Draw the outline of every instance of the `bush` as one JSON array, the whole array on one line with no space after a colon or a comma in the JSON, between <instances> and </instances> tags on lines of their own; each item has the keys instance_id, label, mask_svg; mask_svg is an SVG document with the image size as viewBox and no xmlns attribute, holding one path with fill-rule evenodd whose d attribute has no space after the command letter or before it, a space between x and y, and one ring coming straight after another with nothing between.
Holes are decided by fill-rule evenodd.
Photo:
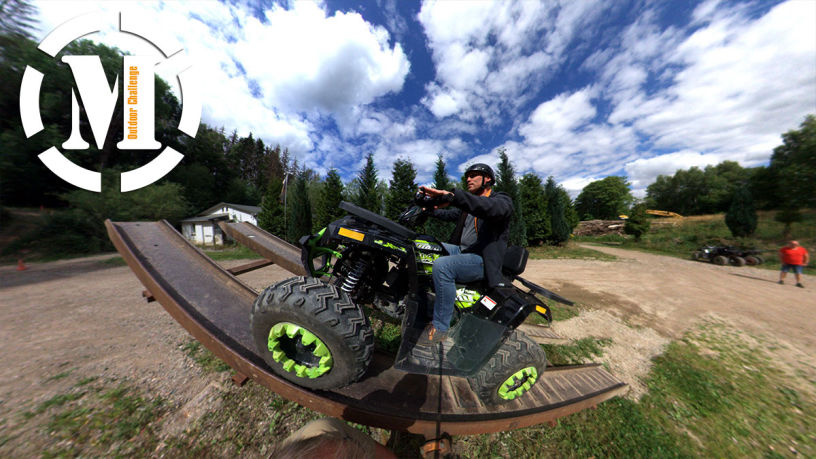
<instances>
[{"instance_id":1,"label":"bush","mask_svg":"<svg viewBox=\"0 0 816 459\"><path fill-rule=\"evenodd\" d=\"M647 213L647 207L645 203L641 203L634 206L631 213L624 226L624 232L634 236L636 241L640 241L641 237L648 231L651 225L651 221L649 216Z\"/></svg>"},{"instance_id":2,"label":"bush","mask_svg":"<svg viewBox=\"0 0 816 459\"><path fill-rule=\"evenodd\" d=\"M725 222L734 237L746 237L752 235L756 229L757 225L757 215L754 206L752 196L746 187L741 187L735 192L730 206L725 216Z\"/></svg>"}]
</instances>

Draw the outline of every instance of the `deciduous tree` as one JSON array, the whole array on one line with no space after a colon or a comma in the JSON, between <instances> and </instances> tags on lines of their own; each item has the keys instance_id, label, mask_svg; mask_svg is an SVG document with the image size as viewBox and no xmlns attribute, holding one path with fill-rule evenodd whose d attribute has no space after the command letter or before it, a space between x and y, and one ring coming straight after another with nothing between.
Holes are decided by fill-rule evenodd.
<instances>
[{"instance_id":1,"label":"deciduous tree","mask_svg":"<svg viewBox=\"0 0 816 459\"><path fill-rule=\"evenodd\" d=\"M628 209L633 199L629 189L629 184L624 176L610 176L600 180L592 182L585 187L576 199L575 206L580 218L585 220L596 219L615 219Z\"/></svg>"}]
</instances>

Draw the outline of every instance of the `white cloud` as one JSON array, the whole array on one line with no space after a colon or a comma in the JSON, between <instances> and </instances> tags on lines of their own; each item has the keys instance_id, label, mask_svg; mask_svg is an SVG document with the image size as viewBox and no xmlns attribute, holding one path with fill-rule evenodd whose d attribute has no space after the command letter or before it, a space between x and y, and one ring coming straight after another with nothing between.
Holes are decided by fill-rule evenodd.
<instances>
[{"instance_id":1,"label":"white cloud","mask_svg":"<svg viewBox=\"0 0 816 459\"><path fill-rule=\"evenodd\" d=\"M721 156L710 154L704 154L694 151L685 150L649 158L642 158L626 163L624 168L632 186L633 194L637 197L645 197L645 189L660 175L673 175L677 170L695 167L703 168L708 165L714 165L724 161Z\"/></svg>"},{"instance_id":2,"label":"white cloud","mask_svg":"<svg viewBox=\"0 0 816 459\"><path fill-rule=\"evenodd\" d=\"M457 116L464 120L496 125L499 117L516 116L515 111L530 99L535 93L526 90L550 79L555 66L564 60L567 47L581 30L580 25L589 22L604 11L604 2L566 2L561 5L538 2L464 1L429 1L423 3L418 19L424 28L437 72L436 80L425 87L430 97L423 98L423 103L438 118Z\"/></svg>"},{"instance_id":3,"label":"white cloud","mask_svg":"<svg viewBox=\"0 0 816 459\"><path fill-rule=\"evenodd\" d=\"M358 125L354 115L358 109L386 94L400 91L410 68L409 62L399 44L389 47L387 30L367 24L358 13L339 13L329 16L313 2L295 2L292 11L275 7L265 13L268 24L264 24L241 8L220 2L138 2L42 1L37 3L41 25L41 36L63 22L85 12L126 10L148 14L155 22L155 29L171 35L183 45L203 80L205 92L202 120L212 126L238 130L239 135L253 134L271 144L282 144L298 157L328 144L318 127L325 116L334 117L339 124ZM149 49L140 39L116 32L112 26L89 38L136 53L142 53ZM367 122L359 122L361 131L373 133L372 116ZM253 83L261 90L261 99L252 94ZM161 74L173 84L174 78Z\"/></svg>"},{"instance_id":4,"label":"white cloud","mask_svg":"<svg viewBox=\"0 0 816 459\"><path fill-rule=\"evenodd\" d=\"M579 128L596 116L596 110L590 101L592 93L591 88L586 88L568 95L562 94L549 101L540 104L531 114L529 122L521 127L519 131L529 143L535 144L546 143L554 137L559 137Z\"/></svg>"}]
</instances>

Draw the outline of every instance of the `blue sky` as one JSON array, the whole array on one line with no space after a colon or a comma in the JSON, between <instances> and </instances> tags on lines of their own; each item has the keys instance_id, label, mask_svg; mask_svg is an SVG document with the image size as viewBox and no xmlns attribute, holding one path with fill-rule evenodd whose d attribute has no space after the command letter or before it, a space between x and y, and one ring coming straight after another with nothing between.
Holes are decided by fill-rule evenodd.
<instances>
[{"instance_id":1,"label":"blue sky","mask_svg":"<svg viewBox=\"0 0 816 459\"><path fill-rule=\"evenodd\" d=\"M816 113L816 2L810 0L770 1L728 1L574 0L539 2L480 1L300 1L282 4L266 1L83 2L38 0L40 24L37 40L68 19L85 12L125 10L149 16L156 30L180 42L200 76L204 92L202 121L286 147L302 163L322 174L334 166L347 181L355 176L369 153L374 153L381 179L389 179L393 162L400 157L414 162L420 183L430 183L437 154L443 154L450 174L457 177L472 162L497 163L496 149L504 146L518 174L534 172L543 178L552 175L575 196L587 183L611 175L627 175L637 196L659 175L733 159L746 167L766 164L782 133L798 127L807 113ZM106 28L87 37L137 53L147 52L132 38ZM156 68L170 82L182 66L180 58Z\"/></svg>"}]
</instances>

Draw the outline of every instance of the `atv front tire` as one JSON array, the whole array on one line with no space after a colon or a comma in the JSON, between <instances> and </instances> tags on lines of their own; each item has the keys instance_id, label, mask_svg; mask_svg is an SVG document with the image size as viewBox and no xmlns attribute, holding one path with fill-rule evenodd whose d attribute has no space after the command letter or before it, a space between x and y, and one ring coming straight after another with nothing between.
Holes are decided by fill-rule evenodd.
<instances>
[{"instance_id":1,"label":"atv front tire","mask_svg":"<svg viewBox=\"0 0 816 459\"><path fill-rule=\"evenodd\" d=\"M362 309L354 304L346 293L317 279L300 276L288 279L266 288L255 301L250 318L251 329L256 347L260 355L276 374L296 384L312 389L324 390L337 388L350 384L363 376L371 360L373 352L373 335L370 324Z\"/></svg>"},{"instance_id":2,"label":"atv front tire","mask_svg":"<svg viewBox=\"0 0 816 459\"><path fill-rule=\"evenodd\" d=\"M713 257L713 263L717 265L724 265L728 263L728 258L724 256L720 255Z\"/></svg>"},{"instance_id":3,"label":"atv front tire","mask_svg":"<svg viewBox=\"0 0 816 459\"><path fill-rule=\"evenodd\" d=\"M546 356L541 346L533 341L522 332L515 330L484 366L474 375L467 378L471 388L479 397L485 405L494 406L512 401L528 392L542 375L546 367Z\"/></svg>"}]
</instances>

